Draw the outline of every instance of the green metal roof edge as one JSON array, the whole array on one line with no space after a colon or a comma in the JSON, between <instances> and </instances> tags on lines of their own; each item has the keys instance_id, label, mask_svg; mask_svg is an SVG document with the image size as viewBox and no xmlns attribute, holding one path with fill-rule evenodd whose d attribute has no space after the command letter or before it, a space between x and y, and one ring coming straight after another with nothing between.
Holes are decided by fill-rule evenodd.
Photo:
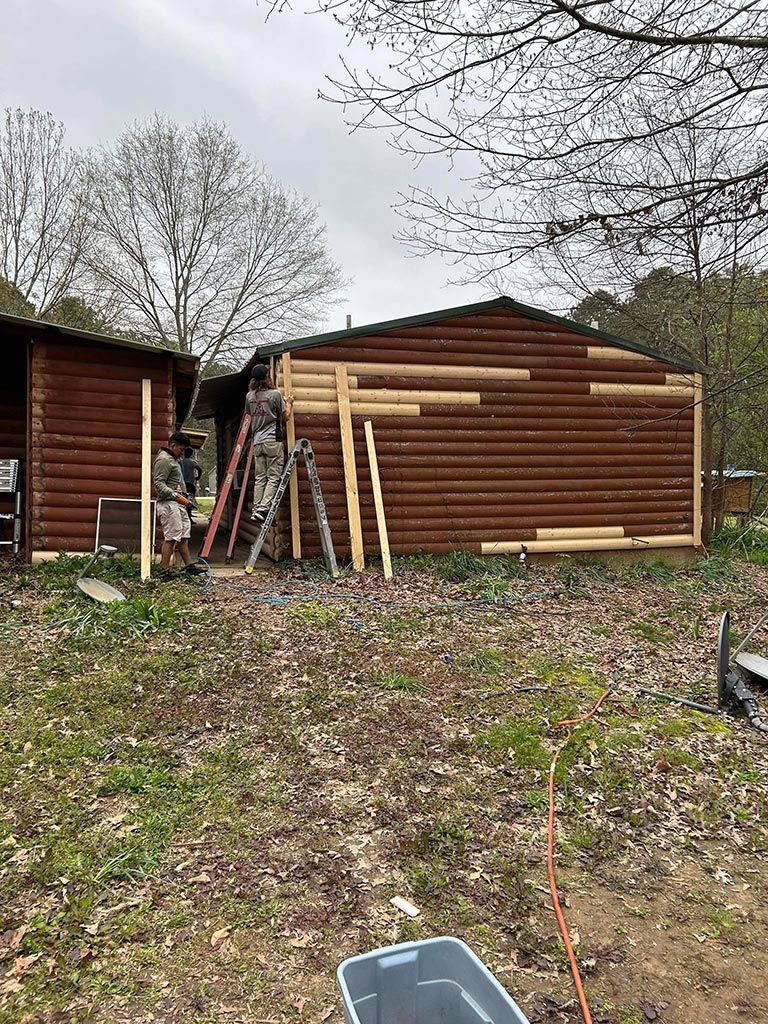
<instances>
[{"instance_id":1,"label":"green metal roof edge","mask_svg":"<svg viewBox=\"0 0 768 1024\"><path fill-rule=\"evenodd\" d=\"M347 339L382 333L391 330L428 324L443 319L488 311L501 306L538 320L566 327L582 335L606 342L696 372L707 372L705 368L687 360L667 355L655 349L608 333L577 322L521 303L506 296L500 296L494 299L369 325L258 346L258 356L275 355Z\"/></svg>"},{"instance_id":2,"label":"green metal roof edge","mask_svg":"<svg viewBox=\"0 0 768 1024\"><path fill-rule=\"evenodd\" d=\"M14 315L0 312L0 324L6 324L12 327L38 330L98 343L166 355L171 355L181 361L197 365L200 361L200 357L174 349L149 343L120 338L110 335L97 333L54 323L48 321Z\"/></svg>"}]
</instances>

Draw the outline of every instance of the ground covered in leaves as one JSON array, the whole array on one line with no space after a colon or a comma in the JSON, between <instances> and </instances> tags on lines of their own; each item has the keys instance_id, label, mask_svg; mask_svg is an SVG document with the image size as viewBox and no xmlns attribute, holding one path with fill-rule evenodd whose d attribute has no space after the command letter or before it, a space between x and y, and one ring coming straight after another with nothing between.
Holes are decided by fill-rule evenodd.
<instances>
[{"instance_id":1,"label":"ground covered in leaves","mask_svg":"<svg viewBox=\"0 0 768 1024\"><path fill-rule=\"evenodd\" d=\"M536 1024L581 1020L546 887L547 778L552 755L566 736L554 723L587 711L606 688L611 693L595 717L575 731L557 767L556 857L566 913L597 1024L768 1022L764 968L768 931L767 741L740 721L701 714L642 697L640 686L715 701L714 648L722 609L742 636L764 610L768 569L715 557L678 570L660 563L616 568L566 559L522 573L516 563L459 556L403 560L391 585L374 572L332 580L292 567L216 582L204 592L192 582L141 585L130 562L118 562L104 571L130 598L123 606L93 607L72 591L80 562L67 559L3 579L0 642L0 1022L227 1022L249 1024L342 1021L333 972L344 957L397 941L452 933L468 941ZM421 915L412 921L389 903L396 894L419 906Z\"/></svg>"}]
</instances>

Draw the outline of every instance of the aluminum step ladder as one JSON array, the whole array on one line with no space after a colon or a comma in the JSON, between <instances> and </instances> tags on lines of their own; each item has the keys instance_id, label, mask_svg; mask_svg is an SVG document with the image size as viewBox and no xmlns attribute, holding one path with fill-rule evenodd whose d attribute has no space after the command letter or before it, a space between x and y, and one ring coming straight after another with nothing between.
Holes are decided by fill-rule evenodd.
<instances>
[{"instance_id":1,"label":"aluminum step ladder","mask_svg":"<svg viewBox=\"0 0 768 1024\"><path fill-rule=\"evenodd\" d=\"M245 573L252 574L268 533L274 522L279 506L299 457L303 456L307 470L325 565L330 575L334 577L338 576L338 570L326 508L318 475L314 452L309 439L298 439L295 444L286 461L274 496L265 516L258 536L251 548L245 564Z\"/></svg>"},{"instance_id":2,"label":"aluminum step ladder","mask_svg":"<svg viewBox=\"0 0 768 1024\"><path fill-rule=\"evenodd\" d=\"M14 496L14 507L13 512L0 514L0 520L12 521L12 536L10 540L0 541L0 546L10 546L13 555L17 555L21 552L22 532L22 499L21 462L17 459L0 459L0 494L9 494Z\"/></svg>"}]
</instances>

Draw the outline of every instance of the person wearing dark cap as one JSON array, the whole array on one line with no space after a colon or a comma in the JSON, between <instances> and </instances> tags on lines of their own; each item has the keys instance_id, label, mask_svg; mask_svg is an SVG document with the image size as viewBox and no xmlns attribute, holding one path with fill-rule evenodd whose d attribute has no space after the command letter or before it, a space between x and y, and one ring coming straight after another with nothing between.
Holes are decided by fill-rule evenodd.
<instances>
[{"instance_id":1,"label":"person wearing dark cap","mask_svg":"<svg viewBox=\"0 0 768 1024\"><path fill-rule=\"evenodd\" d=\"M174 551L178 552L184 564L186 573L196 575L207 571L201 566L194 564L189 551L189 540L191 533L190 517L187 513L191 503L186 494L180 460L186 448L191 446L190 438L180 431L170 435L168 446L161 449L154 462L153 473L157 514L163 534L163 542L161 552L162 579L170 579L173 575L170 567Z\"/></svg>"},{"instance_id":2,"label":"person wearing dark cap","mask_svg":"<svg viewBox=\"0 0 768 1024\"><path fill-rule=\"evenodd\" d=\"M253 369L244 409L253 417L251 424L253 447L254 482L253 503L251 517L255 522L262 522L274 497L284 463L283 424L292 415L293 396L284 396L275 388L266 365L256 365Z\"/></svg>"}]
</instances>

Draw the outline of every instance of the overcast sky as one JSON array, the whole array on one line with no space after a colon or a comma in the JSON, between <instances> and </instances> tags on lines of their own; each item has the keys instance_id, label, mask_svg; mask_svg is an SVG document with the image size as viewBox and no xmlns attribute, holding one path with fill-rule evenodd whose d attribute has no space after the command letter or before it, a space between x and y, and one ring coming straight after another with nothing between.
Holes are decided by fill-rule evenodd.
<instances>
[{"instance_id":1,"label":"overcast sky","mask_svg":"<svg viewBox=\"0 0 768 1024\"><path fill-rule=\"evenodd\" d=\"M316 98L326 75L340 74L339 55L347 51L343 31L327 16L304 14L300 8L265 21L266 7L253 0L4 0L0 47L0 105L46 109L66 124L70 144L88 146L111 141L126 123L160 111L182 122L206 115L228 123L237 139L263 162L277 179L309 194L319 205L334 256L351 282L346 300L326 326L330 329L344 326L344 315L350 312L356 325L454 305L489 297L480 287L447 284L461 273L436 258L414 259L392 238L400 223L391 206L410 183L431 184L438 192L459 191L462 184L437 162L417 168L391 149L383 132L366 131L349 134L341 108ZM369 51L362 50L360 63L370 60Z\"/></svg>"}]
</instances>

